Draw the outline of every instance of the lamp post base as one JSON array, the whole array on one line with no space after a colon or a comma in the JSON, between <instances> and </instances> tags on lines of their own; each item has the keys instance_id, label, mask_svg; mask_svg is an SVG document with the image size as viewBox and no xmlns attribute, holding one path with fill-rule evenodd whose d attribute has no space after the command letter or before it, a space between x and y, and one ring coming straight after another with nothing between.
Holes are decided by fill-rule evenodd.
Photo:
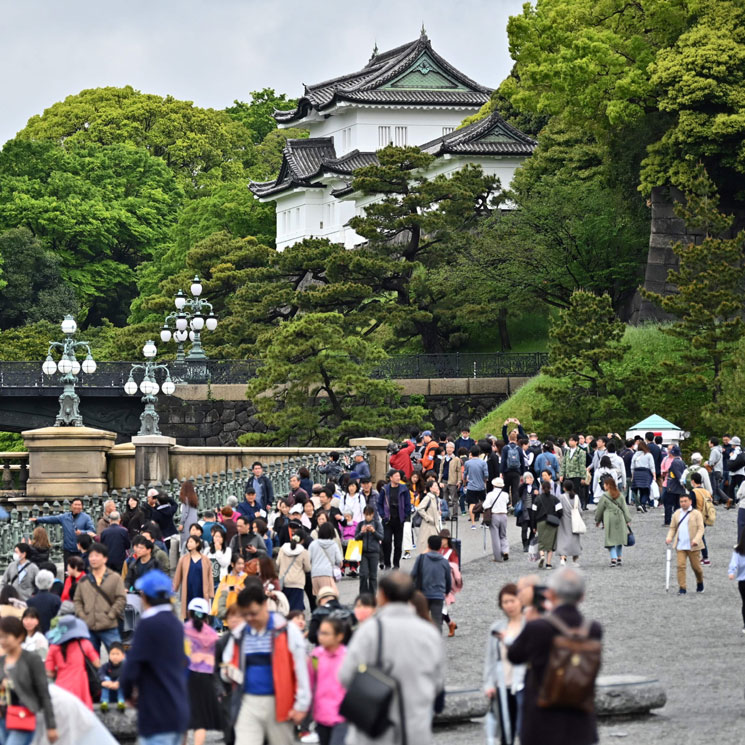
<instances>
[{"instance_id":1,"label":"lamp post base","mask_svg":"<svg viewBox=\"0 0 745 745\"><path fill-rule=\"evenodd\" d=\"M66 383L63 392L59 398L60 410L55 420L55 427L66 426L79 427L83 427L83 421L79 409L80 398L75 392L74 383Z\"/></svg>"}]
</instances>

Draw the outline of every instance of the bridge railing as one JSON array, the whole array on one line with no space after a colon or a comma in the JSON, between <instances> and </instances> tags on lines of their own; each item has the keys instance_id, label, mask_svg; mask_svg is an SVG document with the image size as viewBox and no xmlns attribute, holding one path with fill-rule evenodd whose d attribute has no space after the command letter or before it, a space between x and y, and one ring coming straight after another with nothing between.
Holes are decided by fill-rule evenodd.
<instances>
[{"instance_id":1,"label":"bridge railing","mask_svg":"<svg viewBox=\"0 0 745 745\"><path fill-rule=\"evenodd\" d=\"M543 353L444 353L429 354L396 355L383 360L373 373L373 377L397 379L412 378L469 378L531 376L537 374L548 361L548 355ZM165 359L174 378L180 382L223 384L243 384L255 376L261 362L256 359L240 360L209 360L201 362L179 364ZM0 361L0 388L61 388L58 377L43 375L40 362ZM98 362L95 373L78 375L78 386L83 389L122 389L128 378L132 362L104 362Z\"/></svg>"},{"instance_id":2,"label":"bridge railing","mask_svg":"<svg viewBox=\"0 0 745 745\"><path fill-rule=\"evenodd\" d=\"M14 545L22 541L29 541L35 525L29 518L61 514L70 510L71 499L31 505L5 503L4 507L9 513L9 519L0 521L0 570L4 570L12 558ZM192 477L198 495L200 518L206 509L218 510L226 505L228 497L235 496L238 500L242 500L246 485L253 476L248 467L234 470L230 469L216 473L199 474ZM327 451L291 457L265 465L265 472L272 483L276 500L289 492L289 478L302 467L308 468L313 483L325 483L328 479L321 469L329 459ZM95 524L103 514L104 502L113 500L122 514L126 511L128 499L134 497L143 502L149 487L139 485L90 496L82 497L84 511L91 516ZM51 543L50 560L57 562L62 562L62 527L55 524L44 524ZM151 486L162 489L178 503L181 486L187 479L175 479L164 484L156 483ZM367 460L368 455L364 447L335 449L343 459L348 459L351 464L353 451L361 448ZM28 453L0 453L0 461L12 460L11 456L20 460L28 459Z\"/></svg>"},{"instance_id":3,"label":"bridge railing","mask_svg":"<svg viewBox=\"0 0 745 745\"><path fill-rule=\"evenodd\" d=\"M29 474L28 468L29 452L8 451L10 452L0 452L0 467L3 469L0 477L0 496L9 497L20 497L26 494L26 486Z\"/></svg>"}]
</instances>

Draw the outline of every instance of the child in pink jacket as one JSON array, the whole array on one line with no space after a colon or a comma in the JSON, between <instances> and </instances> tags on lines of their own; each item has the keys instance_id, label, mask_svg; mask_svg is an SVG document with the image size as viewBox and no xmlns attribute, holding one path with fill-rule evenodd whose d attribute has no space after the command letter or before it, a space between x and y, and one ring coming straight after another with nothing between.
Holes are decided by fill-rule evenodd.
<instances>
[{"instance_id":1,"label":"child in pink jacket","mask_svg":"<svg viewBox=\"0 0 745 745\"><path fill-rule=\"evenodd\" d=\"M312 713L320 743L320 745L344 745L348 725L339 712L341 704L346 692L338 680L338 672L346 653L346 647L343 643L345 629L343 621L337 618L326 618L321 622L318 632L319 646L313 650L310 660L310 679L313 696Z\"/></svg>"},{"instance_id":2,"label":"child in pink jacket","mask_svg":"<svg viewBox=\"0 0 745 745\"><path fill-rule=\"evenodd\" d=\"M352 513L349 512L344 515L344 520L341 525L341 530L343 547L346 557L346 552L349 541L355 540L356 532L358 523L354 521ZM349 569L349 577L358 577L359 561L349 561L345 558L343 565L343 570Z\"/></svg>"}]
</instances>

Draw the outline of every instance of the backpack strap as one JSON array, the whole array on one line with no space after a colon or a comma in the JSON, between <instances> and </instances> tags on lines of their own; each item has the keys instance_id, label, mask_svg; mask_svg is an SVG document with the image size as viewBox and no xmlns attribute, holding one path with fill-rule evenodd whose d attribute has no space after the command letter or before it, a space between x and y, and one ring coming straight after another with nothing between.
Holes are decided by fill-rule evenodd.
<instances>
[{"instance_id":1,"label":"backpack strap","mask_svg":"<svg viewBox=\"0 0 745 745\"><path fill-rule=\"evenodd\" d=\"M588 638L590 633L590 625L585 619L579 627L570 627L557 616L553 612L543 617L548 622L563 635L568 637L583 638Z\"/></svg>"}]
</instances>

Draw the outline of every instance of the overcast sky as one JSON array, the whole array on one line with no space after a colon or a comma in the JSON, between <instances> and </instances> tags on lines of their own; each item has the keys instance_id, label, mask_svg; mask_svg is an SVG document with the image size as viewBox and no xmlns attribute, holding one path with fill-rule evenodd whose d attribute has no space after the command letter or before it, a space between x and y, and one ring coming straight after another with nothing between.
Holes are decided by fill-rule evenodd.
<instances>
[{"instance_id":1,"label":"overcast sky","mask_svg":"<svg viewBox=\"0 0 745 745\"><path fill-rule=\"evenodd\" d=\"M0 0L0 144L13 137L32 115L84 88L131 85L142 91L194 101L199 106L223 108L235 99L248 100L250 92L267 86L295 97L302 92L302 83L313 83L361 68L369 58L375 41L381 51L417 38L423 22L436 51L477 82L494 88L511 70L506 33L507 16L521 12L522 0L242 0Z\"/></svg>"}]
</instances>

